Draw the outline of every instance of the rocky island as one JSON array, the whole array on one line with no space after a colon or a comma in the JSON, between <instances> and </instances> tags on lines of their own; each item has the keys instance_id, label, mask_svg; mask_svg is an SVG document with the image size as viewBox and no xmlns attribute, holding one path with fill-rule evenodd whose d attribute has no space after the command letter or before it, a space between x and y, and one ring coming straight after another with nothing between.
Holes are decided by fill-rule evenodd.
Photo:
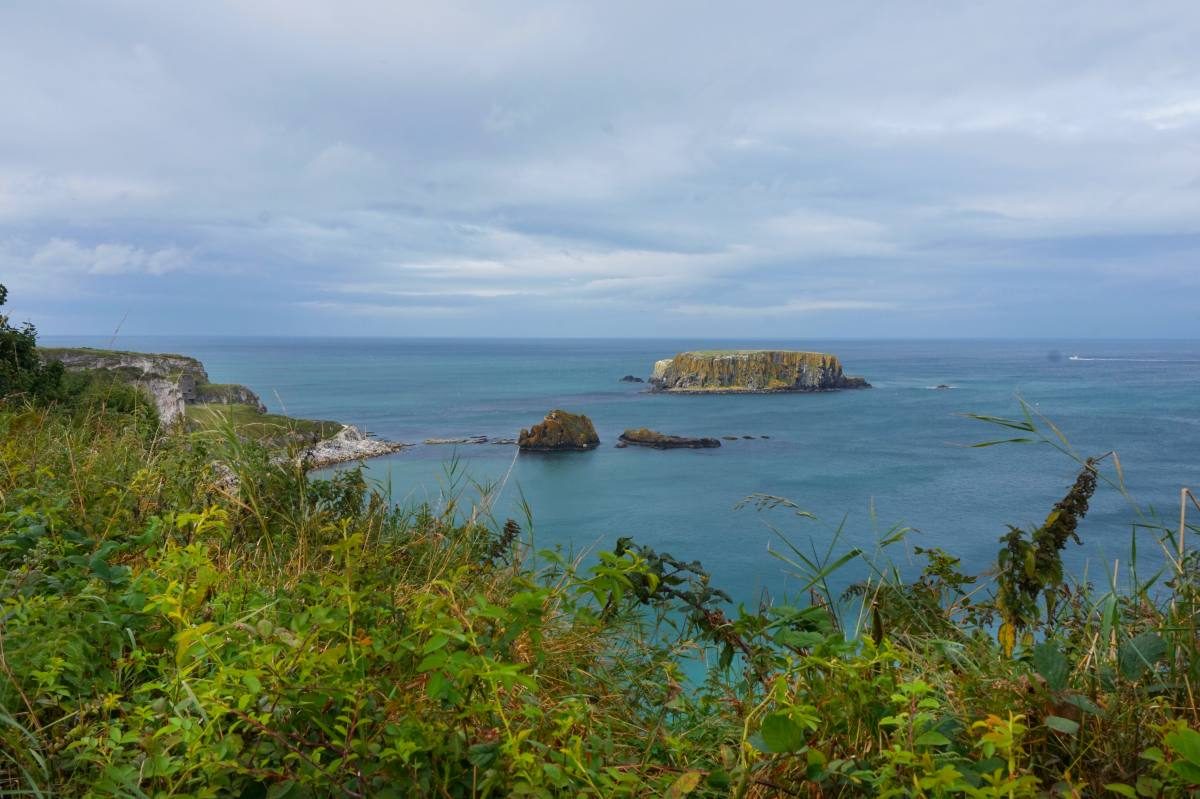
<instances>
[{"instance_id":1,"label":"rocky island","mask_svg":"<svg viewBox=\"0 0 1200 799\"><path fill-rule=\"evenodd\" d=\"M678 353L675 357L656 361L650 381L651 391L675 393L740 393L807 392L870 387L864 378L845 376L839 358L831 354L782 350L715 350Z\"/></svg>"},{"instance_id":2,"label":"rocky island","mask_svg":"<svg viewBox=\"0 0 1200 799\"><path fill-rule=\"evenodd\" d=\"M549 412L543 421L528 430L522 430L517 440L521 451L538 452L582 451L594 449L599 445L599 437L591 420L585 415L571 413L557 408Z\"/></svg>"}]
</instances>

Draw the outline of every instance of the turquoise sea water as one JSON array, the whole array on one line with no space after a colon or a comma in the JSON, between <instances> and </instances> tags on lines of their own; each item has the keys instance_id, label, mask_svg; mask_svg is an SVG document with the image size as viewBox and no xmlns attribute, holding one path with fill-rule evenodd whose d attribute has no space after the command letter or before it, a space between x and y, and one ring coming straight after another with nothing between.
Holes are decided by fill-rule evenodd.
<instances>
[{"instance_id":1,"label":"turquoise sea water","mask_svg":"<svg viewBox=\"0 0 1200 799\"><path fill-rule=\"evenodd\" d=\"M781 549L770 522L798 546L823 549L844 519L842 548L871 547L895 523L915 527L910 543L949 549L974 570L990 564L1006 524L1038 524L1073 480L1078 467L1045 446L966 447L967 443L1002 437L1003 431L963 417L966 412L1016 416L1018 394L1055 421L1083 455L1118 451L1130 490L1143 506L1156 507L1164 520L1177 519L1180 486L1200 487L1200 343L1171 341L946 341L508 340L320 339L121 337L115 346L132 350L181 352L201 358L215 382L242 382L259 393L272 411L355 423L383 437L409 442L479 434L510 438L557 406L591 416L603 442L593 453L518 456L511 445L418 446L368 464L371 477L389 482L400 503L437 498L449 460L479 482L507 477L494 512L521 519L517 504L523 494L533 511L537 547L559 545L576 552L611 548L621 535L706 565L717 584L744 601L797 588L798 580L768 549ZM810 349L838 353L848 373L868 377L874 389L802 395L672 396L646 394L643 385L618 382L623 374L647 375L654 361L683 350L738 347ZM1117 492L1102 487L1081 530L1085 544L1066 553L1073 570L1103 584L1117 557L1127 570L1133 514ZM642 425L673 434L771 436L723 442L721 449L661 451L612 447L622 429ZM782 511L734 510L740 499L758 492L787 497L820 517L814 523ZM107 346L107 339L42 337L46 344ZM1140 533L1143 572L1156 559L1154 537Z\"/></svg>"}]
</instances>

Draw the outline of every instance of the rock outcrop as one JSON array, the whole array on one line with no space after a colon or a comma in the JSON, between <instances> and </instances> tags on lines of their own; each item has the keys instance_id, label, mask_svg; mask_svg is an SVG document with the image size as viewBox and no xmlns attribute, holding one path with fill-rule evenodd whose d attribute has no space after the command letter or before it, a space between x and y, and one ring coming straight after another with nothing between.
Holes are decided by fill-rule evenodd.
<instances>
[{"instance_id":1,"label":"rock outcrop","mask_svg":"<svg viewBox=\"0 0 1200 799\"><path fill-rule=\"evenodd\" d=\"M627 445L642 446L660 449L685 448L716 448L721 446L721 442L714 438L698 438L670 435L644 428L625 430L619 437L619 441Z\"/></svg>"},{"instance_id":2,"label":"rock outcrop","mask_svg":"<svg viewBox=\"0 0 1200 799\"><path fill-rule=\"evenodd\" d=\"M534 425L530 430L522 430L518 438L518 445L522 451L543 452L574 451L582 451L594 449L599 445L599 437L592 422L587 416L580 414L573 414L560 409L556 409L549 412L541 423Z\"/></svg>"},{"instance_id":3,"label":"rock outcrop","mask_svg":"<svg viewBox=\"0 0 1200 799\"><path fill-rule=\"evenodd\" d=\"M729 350L687 352L656 362L650 382L653 391L680 393L736 393L807 392L870 387L864 378L845 376L837 356L821 353L778 350Z\"/></svg>"},{"instance_id":4,"label":"rock outcrop","mask_svg":"<svg viewBox=\"0 0 1200 799\"><path fill-rule=\"evenodd\" d=\"M212 384L202 362L194 358L173 354L153 354L86 348L40 348L39 352L44 360L61 362L67 370L95 370L107 372L140 387L154 399L162 425L169 426L184 416L188 405L209 403L249 405L261 412L267 411L257 394L244 386L233 384Z\"/></svg>"},{"instance_id":5,"label":"rock outcrop","mask_svg":"<svg viewBox=\"0 0 1200 799\"><path fill-rule=\"evenodd\" d=\"M628 374L620 378L620 382L635 383L645 383L644 379L631 374Z\"/></svg>"},{"instance_id":6,"label":"rock outcrop","mask_svg":"<svg viewBox=\"0 0 1200 799\"><path fill-rule=\"evenodd\" d=\"M240 404L249 405L256 408L261 412L266 412L266 408L257 394L245 386L238 384L224 384L200 383L194 387L194 399L184 399L189 404Z\"/></svg>"},{"instance_id":7,"label":"rock outcrop","mask_svg":"<svg viewBox=\"0 0 1200 799\"><path fill-rule=\"evenodd\" d=\"M377 457L397 452L409 445L401 443L372 438L354 425L345 425L336 435L318 442L301 452L297 459L306 469L317 469L341 463Z\"/></svg>"}]
</instances>

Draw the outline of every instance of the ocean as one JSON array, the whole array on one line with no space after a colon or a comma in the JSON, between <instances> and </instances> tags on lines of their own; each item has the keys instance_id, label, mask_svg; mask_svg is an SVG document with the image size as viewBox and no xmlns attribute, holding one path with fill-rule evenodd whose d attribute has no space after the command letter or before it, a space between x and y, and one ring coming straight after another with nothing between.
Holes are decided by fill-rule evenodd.
<instances>
[{"instance_id":1,"label":"ocean","mask_svg":"<svg viewBox=\"0 0 1200 799\"><path fill-rule=\"evenodd\" d=\"M889 559L907 574L919 567L910 547L943 547L974 573L990 566L1007 525L1038 525L1074 480L1078 465L1046 444L969 447L973 443L1022 435L969 418L973 414L1020 417L1020 398L1053 422L1084 457L1116 450L1129 492L1147 516L1141 518L1117 489L1102 485L1080 530L1083 546L1069 545L1064 557L1073 574L1104 586L1115 568L1123 584L1135 539L1143 578L1163 562L1156 533L1137 524L1149 518L1177 526L1180 486L1200 487L1200 342L1183 341L607 340L121 337L112 346L138 351L177 352L201 358L214 382L241 382L259 393L272 411L356 424L382 437L417 444L395 455L368 462L367 472L401 503L437 502L451 489L472 497L481 483L498 486L492 513L524 523L523 500L532 511L534 545L579 555L612 548L620 536L704 565L718 585L739 601L777 600L804 584L794 568L777 556L791 544L806 552L874 551L879 539L896 525L912 528L905 547L889 549ZM646 393L644 384L619 382L625 373L647 377L654 361L688 349L739 348L812 349L839 355L848 374L867 377L873 389L809 394L675 396ZM595 452L519 456L512 445L423 446L424 439L478 435L511 438L555 407L591 416L603 442ZM622 429L645 426L671 434L740 437L716 449L663 451L613 447ZM786 498L816 520L785 507L763 512L741 502L760 494ZM45 345L109 346L108 338L42 336ZM863 577L868 566L855 562L836 576L835 587Z\"/></svg>"}]
</instances>

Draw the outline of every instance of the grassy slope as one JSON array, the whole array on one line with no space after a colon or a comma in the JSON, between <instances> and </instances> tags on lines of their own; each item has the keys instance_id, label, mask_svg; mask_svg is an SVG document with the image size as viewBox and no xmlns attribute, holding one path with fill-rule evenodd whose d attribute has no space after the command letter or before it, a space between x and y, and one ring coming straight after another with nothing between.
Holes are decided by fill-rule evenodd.
<instances>
[{"instance_id":1,"label":"grassy slope","mask_svg":"<svg viewBox=\"0 0 1200 799\"><path fill-rule=\"evenodd\" d=\"M249 405L212 403L187 406L186 414L189 429L198 433L219 436L231 428L242 438L265 444L313 442L335 435L344 425L333 421L300 419L276 414L264 413Z\"/></svg>"},{"instance_id":2,"label":"grassy slope","mask_svg":"<svg viewBox=\"0 0 1200 799\"><path fill-rule=\"evenodd\" d=\"M811 574L816 598L740 614L721 600L697 566L624 544L584 569L549 553L536 563L523 559L522 528L490 519L450 484L442 506L397 510L351 470L332 481L313 481L250 444L198 437L147 438L119 415L0 408L0 792L63 796L833 796L840 795L1017 796L1102 794L1106 783L1140 784L1144 795L1184 795L1200 778L1200 737L1195 728L1197 561L1183 562L1167 595L1058 586L1057 614L1010 656L997 644L990 584L962 576L951 557L933 552L922 580L909 585L883 577L860 587L844 613L830 613L820 578L843 561L835 557L796 569ZM702 686L683 689L683 656L701 646L719 654ZM218 458L239 476L235 494L210 465ZM866 632L839 626L857 613Z\"/></svg>"}]
</instances>

